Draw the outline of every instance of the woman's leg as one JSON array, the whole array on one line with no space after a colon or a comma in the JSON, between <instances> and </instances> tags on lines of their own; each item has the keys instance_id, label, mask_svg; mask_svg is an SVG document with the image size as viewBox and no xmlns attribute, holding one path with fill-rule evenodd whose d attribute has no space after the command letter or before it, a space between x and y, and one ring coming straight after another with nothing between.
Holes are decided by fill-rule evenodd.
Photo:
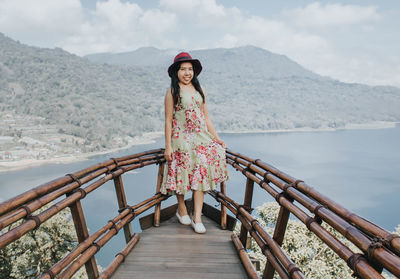
<instances>
[{"instance_id":1,"label":"woman's leg","mask_svg":"<svg viewBox=\"0 0 400 279\"><path fill-rule=\"evenodd\" d=\"M200 223L202 222L201 217L203 204L204 198L204 192L202 191L193 190L194 202L194 206L193 221L196 223Z\"/></svg>"},{"instance_id":2,"label":"woman's leg","mask_svg":"<svg viewBox=\"0 0 400 279\"><path fill-rule=\"evenodd\" d=\"M177 195L178 205L178 213L181 217L182 216L188 215L186 206L184 200L184 195L181 195L177 194L176 197Z\"/></svg>"}]
</instances>

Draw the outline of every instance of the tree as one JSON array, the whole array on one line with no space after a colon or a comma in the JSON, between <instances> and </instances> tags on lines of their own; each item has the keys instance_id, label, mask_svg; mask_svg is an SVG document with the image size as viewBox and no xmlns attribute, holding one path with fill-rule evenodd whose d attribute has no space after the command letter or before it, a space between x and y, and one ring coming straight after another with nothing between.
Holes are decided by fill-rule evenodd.
<instances>
[{"instance_id":1,"label":"tree","mask_svg":"<svg viewBox=\"0 0 400 279\"><path fill-rule=\"evenodd\" d=\"M77 239L74 226L69 209L66 208L45 222L35 230L31 231L12 243L0 250L0 279L16 279L25 278L23 279L37 278L39 274L50 268L61 259L77 245ZM74 278L79 279L88 278L83 266L75 275ZM0 231L3 233L21 224L24 221L20 221ZM34 213L36 214L43 211L50 206L46 206Z\"/></svg>"},{"instance_id":2,"label":"tree","mask_svg":"<svg viewBox=\"0 0 400 279\"><path fill-rule=\"evenodd\" d=\"M302 271L307 278L318 278L335 279L352 278L353 271L348 267L346 263L313 233L309 231L303 223L297 220L289 220L288 223L282 248L285 252ZM276 223L280 206L274 202L269 202L257 208L256 217L258 221L269 235L273 235L273 231ZM251 247L248 251L249 255L254 258L259 260L261 264L261 270L263 270L266 262L265 257L256 243L252 238L251 243ZM360 253L359 249L335 230L325 223L321 225L356 253ZM400 234L400 224L396 229L395 233ZM394 278L387 274L383 273L384 278ZM276 272L274 278L278 278Z\"/></svg>"}]
</instances>

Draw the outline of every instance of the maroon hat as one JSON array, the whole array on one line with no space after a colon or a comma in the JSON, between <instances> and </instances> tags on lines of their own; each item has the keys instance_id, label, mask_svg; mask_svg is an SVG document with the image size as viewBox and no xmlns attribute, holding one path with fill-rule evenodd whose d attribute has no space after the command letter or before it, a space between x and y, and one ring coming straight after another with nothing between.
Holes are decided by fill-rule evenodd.
<instances>
[{"instance_id":1,"label":"maroon hat","mask_svg":"<svg viewBox=\"0 0 400 279\"><path fill-rule=\"evenodd\" d=\"M198 76L202 70L202 67L200 61L196 59L192 59L192 58L189 53L185 52L180 52L174 59L173 65L169 66L168 71L169 76L172 77L172 74L174 70L177 65L183 62L190 62L192 63L194 72L196 76Z\"/></svg>"}]
</instances>

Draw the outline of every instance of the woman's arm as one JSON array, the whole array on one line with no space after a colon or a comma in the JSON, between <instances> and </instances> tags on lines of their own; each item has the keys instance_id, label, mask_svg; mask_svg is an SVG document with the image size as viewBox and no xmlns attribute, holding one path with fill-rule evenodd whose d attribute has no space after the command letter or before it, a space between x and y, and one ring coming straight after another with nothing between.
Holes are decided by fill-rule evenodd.
<instances>
[{"instance_id":1,"label":"woman's arm","mask_svg":"<svg viewBox=\"0 0 400 279\"><path fill-rule=\"evenodd\" d=\"M203 90L203 91L205 99L201 106L205 119L208 131L210 132L213 137L213 140L222 145L223 148L226 148L226 144L220 139L216 131L208 114L208 112L206 102L206 95L204 89Z\"/></svg>"},{"instance_id":2,"label":"woman's arm","mask_svg":"<svg viewBox=\"0 0 400 279\"><path fill-rule=\"evenodd\" d=\"M164 102L165 104L165 149L164 156L166 160L172 160L172 149L171 145L172 129L173 108L173 99L171 91L171 88L169 88L166 93Z\"/></svg>"}]
</instances>

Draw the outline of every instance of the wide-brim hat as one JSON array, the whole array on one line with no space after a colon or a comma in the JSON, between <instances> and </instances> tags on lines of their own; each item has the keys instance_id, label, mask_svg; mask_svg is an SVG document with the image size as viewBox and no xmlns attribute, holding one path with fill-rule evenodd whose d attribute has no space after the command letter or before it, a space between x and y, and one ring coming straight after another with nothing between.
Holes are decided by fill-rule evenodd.
<instances>
[{"instance_id":1,"label":"wide-brim hat","mask_svg":"<svg viewBox=\"0 0 400 279\"><path fill-rule=\"evenodd\" d=\"M197 59L192 59L192 58L189 53L185 52L182 52L175 56L173 64L169 66L168 71L169 76L172 77L173 72L178 65L179 64L185 62L190 62L192 63L194 72L196 76L198 76L202 70L202 66L199 60Z\"/></svg>"}]
</instances>

